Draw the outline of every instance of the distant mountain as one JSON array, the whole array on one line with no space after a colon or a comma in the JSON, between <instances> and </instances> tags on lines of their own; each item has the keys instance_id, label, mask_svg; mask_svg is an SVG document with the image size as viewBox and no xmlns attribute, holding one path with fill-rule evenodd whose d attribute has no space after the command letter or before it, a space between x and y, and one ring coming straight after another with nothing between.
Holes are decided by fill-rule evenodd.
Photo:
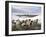
<instances>
[{"instance_id":1,"label":"distant mountain","mask_svg":"<svg viewBox=\"0 0 46 37\"><path fill-rule=\"evenodd\" d=\"M17 15L15 16L21 16L19 17L23 16L32 17L39 16L37 15Z\"/></svg>"}]
</instances>

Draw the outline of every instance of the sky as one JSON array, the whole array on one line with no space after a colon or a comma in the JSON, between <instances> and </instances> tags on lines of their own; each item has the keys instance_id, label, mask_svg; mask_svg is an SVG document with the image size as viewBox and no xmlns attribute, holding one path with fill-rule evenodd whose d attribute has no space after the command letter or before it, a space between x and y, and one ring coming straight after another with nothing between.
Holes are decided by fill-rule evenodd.
<instances>
[{"instance_id":1,"label":"sky","mask_svg":"<svg viewBox=\"0 0 46 37\"><path fill-rule=\"evenodd\" d=\"M41 7L35 6L20 6L12 5L11 9L12 15L40 15L41 13Z\"/></svg>"}]
</instances>

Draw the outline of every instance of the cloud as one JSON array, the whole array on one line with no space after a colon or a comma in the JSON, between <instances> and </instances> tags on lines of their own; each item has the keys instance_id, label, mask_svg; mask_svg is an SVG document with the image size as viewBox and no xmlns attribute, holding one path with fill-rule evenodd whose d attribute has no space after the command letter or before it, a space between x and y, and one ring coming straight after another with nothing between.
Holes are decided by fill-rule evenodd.
<instances>
[{"instance_id":1,"label":"cloud","mask_svg":"<svg viewBox=\"0 0 46 37\"><path fill-rule=\"evenodd\" d=\"M24 14L31 15L39 15L41 12L41 7L33 6L24 6L26 7L22 6L13 6L11 7L12 9L11 8L12 14L19 15L17 14L22 15L26 15Z\"/></svg>"}]
</instances>

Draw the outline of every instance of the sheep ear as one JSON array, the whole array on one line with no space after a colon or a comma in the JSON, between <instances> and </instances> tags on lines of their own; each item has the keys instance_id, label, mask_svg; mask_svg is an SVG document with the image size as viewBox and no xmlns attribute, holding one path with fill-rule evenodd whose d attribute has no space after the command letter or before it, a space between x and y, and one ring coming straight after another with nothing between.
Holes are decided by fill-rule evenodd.
<instances>
[{"instance_id":1,"label":"sheep ear","mask_svg":"<svg viewBox=\"0 0 46 37\"><path fill-rule=\"evenodd\" d=\"M31 23L30 24L31 26Z\"/></svg>"}]
</instances>

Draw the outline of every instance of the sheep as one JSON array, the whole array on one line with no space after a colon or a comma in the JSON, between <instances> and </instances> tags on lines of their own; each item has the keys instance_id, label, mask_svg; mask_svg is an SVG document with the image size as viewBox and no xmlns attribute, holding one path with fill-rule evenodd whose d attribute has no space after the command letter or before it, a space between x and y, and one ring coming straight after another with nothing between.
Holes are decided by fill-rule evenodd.
<instances>
[{"instance_id":1,"label":"sheep","mask_svg":"<svg viewBox=\"0 0 46 37\"><path fill-rule=\"evenodd\" d=\"M24 20L23 19L21 26L22 26L22 30L26 30L26 24Z\"/></svg>"},{"instance_id":2,"label":"sheep","mask_svg":"<svg viewBox=\"0 0 46 37\"><path fill-rule=\"evenodd\" d=\"M32 28L33 30L37 30L40 29L40 26L38 22L38 19L34 20L32 24Z\"/></svg>"},{"instance_id":3,"label":"sheep","mask_svg":"<svg viewBox=\"0 0 46 37\"><path fill-rule=\"evenodd\" d=\"M26 20L26 26L27 24L30 28L31 23L31 19L27 19L29 20Z\"/></svg>"},{"instance_id":4,"label":"sheep","mask_svg":"<svg viewBox=\"0 0 46 37\"><path fill-rule=\"evenodd\" d=\"M16 29L16 24L15 26L16 22L13 22L16 20L12 20L12 31L15 31Z\"/></svg>"},{"instance_id":5,"label":"sheep","mask_svg":"<svg viewBox=\"0 0 46 37\"><path fill-rule=\"evenodd\" d=\"M31 24L32 26L31 22L32 24L31 19L26 19L22 24L22 26L24 30L28 30L31 29Z\"/></svg>"},{"instance_id":6,"label":"sheep","mask_svg":"<svg viewBox=\"0 0 46 37\"><path fill-rule=\"evenodd\" d=\"M22 30L21 25L21 21L20 20L16 20L16 30Z\"/></svg>"}]
</instances>

